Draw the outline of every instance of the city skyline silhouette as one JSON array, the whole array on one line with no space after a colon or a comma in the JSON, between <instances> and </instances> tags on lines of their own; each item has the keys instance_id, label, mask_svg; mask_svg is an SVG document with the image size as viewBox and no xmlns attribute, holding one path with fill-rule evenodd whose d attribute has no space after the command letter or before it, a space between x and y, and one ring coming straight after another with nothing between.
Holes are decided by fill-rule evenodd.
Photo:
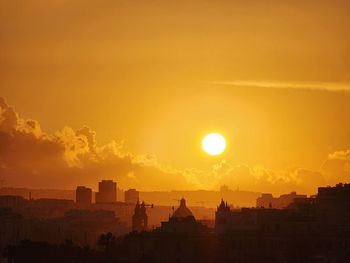
<instances>
[{"instance_id":1,"label":"city skyline silhouette","mask_svg":"<svg viewBox=\"0 0 350 263\"><path fill-rule=\"evenodd\" d=\"M283 0L188 0L184 1L66 0L0 0L0 263L137 263L141 262L170 263L204 262L209 263L349 263L350 257L350 0L311 0L305 1Z\"/></svg>"}]
</instances>

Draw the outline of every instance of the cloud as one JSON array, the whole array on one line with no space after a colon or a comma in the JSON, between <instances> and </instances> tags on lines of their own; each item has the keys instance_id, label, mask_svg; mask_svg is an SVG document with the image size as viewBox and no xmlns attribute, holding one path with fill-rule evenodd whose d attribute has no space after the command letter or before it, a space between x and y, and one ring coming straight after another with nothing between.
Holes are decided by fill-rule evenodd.
<instances>
[{"instance_id":1,"label":"cloud","mask_svg":"<svg viewBox=\"0 0 350 263\"><path fill-rule=\"evenodd\" d=\"M324 176L321 172L306 169L298 167L289 168L282 171L274 171L261 166L235 165L231 164L224 159L222 159L212 166L212 170L210 172L206 172L196 169L189 169L184 172L185 178L194 185L195 185L199 188L219 189L222 185L226 185L233 189L261 192L270 192L276 194L280 194L293 191L304 193L312 194L316 193L318 187L327 184L327 182Z\"/></svg>"},{"instance_id":2,"label":"cloud","mask_svg":"<svg viewBox=\"0 0 350 263\"><path fill-rule=\"evenodd\" d=\"M251 167L247 165L231 165L224 160L221 161L221 162L213 166L213 172L212 172L216 179L216 187L223 185L229 185L230 187L248 190L269 192L282 194L286 192L295 191L307 193L314 193L319 185L323 185L325 182L324 176L319 172L309 170L296 167L284 170L285 171L273 171L261 166L255 166Z\"/></svg>"},{"instance_id":3,"label":"cloud","mask_svg":"<svg viewBox=\"0 0 350 263\"><path fill-rule=\"evenodd\" d=\"M124 150L122 142L112 141L103 145L99 145L96 138L96 132L89 127L85 126L77 130L67 127L51 134L44 132L37 121L31 119L27 120L20 118L13 108L7 105L4 99L0 98L0 175L7 185L18 186L49 188L67 188L71 189L82 184L95 188L100 179L111 179L116 180L121 188L133 187L142 190L180 190L203 189L219 189L221 185L227 185L233 189L238 187L242 190L270 192L279 194L292 191L307 193L315 193L318 186L338 182L339 178L348 182L350 178L350 150L340 151L329 154L328 158L322 168L325 173L295 167L280 171L273 171L261 166L233 165L223 159L214 164L210 171L204 171L193 168L181 170L159 163L155 155L136 155Z\"/></svg>"},{"instance_id":4,"label":"cloud","mask_svg":"<svg viewBox=\"0 0 350 263\"><path fill-rule=\"evenodd\" d=\"M350 90L350 83L334 82L289 82L267 81L246 81L239 80L235 81L215 81L211 84L220 85L232 86L241 87L249 87L272 88L283 88L304 89L319 89L336 91L337 90Z\"/></svg>"},{"instance_id":5,"label":"cloud","mask_svg":"<svg viewBox=\"0 0 350 263\"><path fill-rule=\"evenodd\" d=\"M330 154L329 153L328 159L331 160L339 160L346 161L346 162L350 161L350 150L345 150L343 151L337 151Z\"/></svg>"},{"instance_id":6,"label":"cloud","mask_svg":"<svg viewBox=\"0 0 350 263\"><path fill-rule=\"evenodd\" d=\"M98 181L104 178L110 178L116 180L121 187L136 187L140 189L169 190L174 188L181 189L187 189L193 187L184 177L182 173L160 165L154 156L149 155L137 156L123 150L122 143L114 141L104 145L98 145L95 132L86 125L77 131L67 126L52 134L48 134L42 131L38 122L34 120L27 120L20 118L13 108L7 105L4 99L0 97L0 175L4 178L7 185L35 187L64 188L73 188L78 184L85 184L95 187Z\"/></svg>"},{"instance_id":7,"label":"cloud","mask_svg":"<svg viewBox=\"0 0 350 263\"><path fill-rule=\"evenodd\" d=\"M349 182L350 180L350 149L346 150L343 150L334 152L329 154L328 158L325 162L322 167L322 169L326 175L330 182L334 183L341 182Z\"/></svg>"}]
</instances>

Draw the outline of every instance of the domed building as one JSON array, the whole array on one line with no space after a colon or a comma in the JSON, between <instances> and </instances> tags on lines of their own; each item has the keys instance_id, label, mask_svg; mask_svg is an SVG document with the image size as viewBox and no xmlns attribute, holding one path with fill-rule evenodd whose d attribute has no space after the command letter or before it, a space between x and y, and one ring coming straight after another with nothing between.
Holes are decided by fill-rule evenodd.
<instances>
[{"instance_id":1,"label":"domed building","mask_svg":"<svg viewBox=\"0 0 350 263\"><path fill-rule=\"evenodd\" d=\"M192 217L194 218L192 213L189 208L188 209L186 205L186 201L183 197L180 201L180 206L174 212L172 216L174 218L183 218Z\"/></svg>"},{"instance_id":2,"label":"domed building","mask_svg":"<svg viewBox=\"0 0 350 263\"><path fill-rule=\"evenodd\" d=\"M134 232L129 234L124 240L125 247L128 254L128 258L133 262L153 262L169 262L173 263L184 262L223 262L221 261L216 261L212 254L215 250L216 240L216 236L212 235L212 230L196 220L192 212L186 205L186 199L181 198L179 207L169 216L169 220L165 222L161 222L161 226L148 232Z\"/></svg>"},{"instance_id":3,"label":"domed building","mask_svg":"<svg viewBox=\"0 0 350 263\"><path fill-rule=\"evenodd\" d=\"M196 232L203 231L204 227L201 223L197 222L191 211L186 205L186 201L183 197L180 201L180 205L173 213L173 215L169 217L169 221L161 223L160 231L164 232L179 233L191 233Z\"/></svg>"}]
</instances>

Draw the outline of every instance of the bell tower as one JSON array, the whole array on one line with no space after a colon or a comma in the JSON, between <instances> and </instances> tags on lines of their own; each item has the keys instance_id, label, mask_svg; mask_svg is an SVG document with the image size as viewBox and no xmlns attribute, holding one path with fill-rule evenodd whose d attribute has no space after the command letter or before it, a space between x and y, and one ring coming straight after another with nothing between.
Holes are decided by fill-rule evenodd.
<instances>
[{"instance_id":1,"label":"bell tower","mask_svg":"<svg viewBox=\"0 0 350 263\"><path fill-rule=\"evenodd\" d=\"M138 232L145 231L147 230L148 222L148 217L146 211L145 203L143 201L140 206L139 200L138 200L135 207L134 212L134 214L132 218L132 230Z\"/></svg>"}]
</instances>

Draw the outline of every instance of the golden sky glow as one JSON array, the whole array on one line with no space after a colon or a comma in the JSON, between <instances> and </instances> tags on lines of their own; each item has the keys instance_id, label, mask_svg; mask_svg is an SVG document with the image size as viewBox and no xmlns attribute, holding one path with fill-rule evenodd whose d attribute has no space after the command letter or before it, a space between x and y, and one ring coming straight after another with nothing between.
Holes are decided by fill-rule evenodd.
<instances>
[{"instance_id":1,"label":"golden sky glow","mask_svg":"<svg viewBox=\"0 0 350 263\"><path fill-rule=\"evenodd\" d=\"M350 2L341 0L279 1L225 1L190 0L186 1L90 1L82 0L24 1L0 0L0 96L6 100L1 107L2 143L7 143L0 154L1 175L9 185L30 186L37 182L40 186L72 188L78 182L93 186L98 178L113 177L124 187L136 187L149 190L178 189L218 189L221 184L248 190L277 192L294 190L314 192L316 185L339 181L349 181L350 117L349 111L350 99ZM223 154L214 159L206 155L199 146L203 137L213 130L223 134L228 144ZM29 142L12 132L27 131L33 136L29 144L38 146L30 151L31 163L24 162L26 152L16 152L13 147L19 148ZM25 119L34 119L39 124L33 129L23 124ZM47 167L40 160L48 152L56 154L47 160ZM43 135L52 147L41 149ZM56 174L57 180L45 180L45 173ZM63 169L55 172L50 170L50 161ZM18 138L22 139L13 145L6 138ZM21 157L24 163L19 168L14 165ZM19 120L10 117L12 111L19 114ZM80 151L67 150L69 145Z\"/></svg>"}]
</instances>

